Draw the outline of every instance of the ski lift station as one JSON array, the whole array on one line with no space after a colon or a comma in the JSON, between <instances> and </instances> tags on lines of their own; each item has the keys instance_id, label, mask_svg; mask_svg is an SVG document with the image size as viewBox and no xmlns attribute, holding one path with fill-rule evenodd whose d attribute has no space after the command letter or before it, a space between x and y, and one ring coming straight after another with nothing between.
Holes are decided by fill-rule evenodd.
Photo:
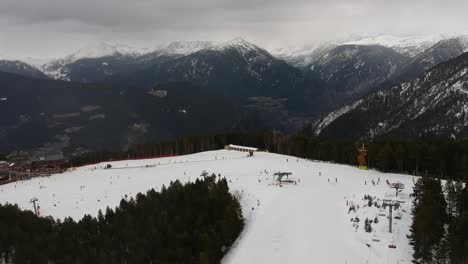
<instances>
[{"instance_id":1,"label":"ski lift station","mask_svg":"<svg viewBox=\"0 0 468 264\"><path fill-rule=\"evenodd\" d=\"M252 157L255 151L259 151L258 150L257 148L243 146L230 144L228 145L226 145L225 148L227 150L231 150L243 152L248 152L250 157Z\"/></svg>"},{"instance_id":2,"label":"ski lift station","mask_svg":"<svg viewBox=\"0 0 468 264\"><path fill-rule=\"evenodd\" d=\"M273 174L273 176L277 185L282 186L282 184L297 184L297 179L290 177L292 174L292 172L277 172Z\"/></svg>"},{"instance_id":3,"label":"ski lift station","mask_svg":"<svg viewBox=\"0 0 468 264\"><path fill-rule=\"evenodd\" d=\"M226 145L225 148L227 150L232 150L244 152L248 152L252 151L254 152L258 150L257 148L243 146L230 144L228 145Z\"/></svg>"}]
</instances>

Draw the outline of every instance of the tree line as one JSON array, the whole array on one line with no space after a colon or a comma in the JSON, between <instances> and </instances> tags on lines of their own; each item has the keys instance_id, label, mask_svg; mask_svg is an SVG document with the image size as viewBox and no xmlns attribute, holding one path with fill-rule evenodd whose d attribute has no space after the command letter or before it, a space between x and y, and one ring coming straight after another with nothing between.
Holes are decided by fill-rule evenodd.
<instances>
[{"instance_id":1,"label":"tree line","mask_svg":"<svg viewBox=\"0 0 468 264\"><path fill-rule=\"evenodd\" d=\"M453 140L449 139L437 140L399 141L381 139L368 142L359 142L348 140L326 140L302 133L287 135L272 132L258 133L232 133L216 135L186 137L170 141L158 142L152 142L131 146L127 151L100 151L87 153L72 159L72 164L75 166L119 159L153 157L171 155L182 155L211 150L223 149L225 145L234 144L250 146L276 153L296 156L316 160L327 161L355 166L357 165L358 148L364 143L367 150L367 167L385 172L404 173L421 176L431 176L444 179L462 180L466 181L468 173L468 140Z\"/></svg>"},{"instance_id":2,"label":"tree line","mask_svg":"<svg viewBox=\"0 0 468 264\"><path fill-rule=\"evenodd\" d=\"M464 264L468 263L468 188L460 182L446 181L445 185L442 185L440 180L428 177L421 177L416 182L413 191L413 205L412 209L413 221L410 228L411 234L409 238L414 251L413 256L413 263L421 264L425 263L444 264Z\"/></svg>"},{"instance_id":3,"label":"tree line","mask_svg":"<svg viewBox=\"0 0 468 264\"><path fill-rule=\"evenodd\" d=\"M114 209L107 208L106 213L99 212L97 217L86 215L77 222L70 218L55 220L51 217L39 218L29 211L21 211L17 205L0 205L0 263L114 263L218 263L243 229L244 221L238 199L230 194L226 179L213 175L183 185L179 181L171 182L167 189L164 185L159 193L153 189L144 194L139 193L135 198L127 201L122 199L119 206Z\"/></svg>"}]
</instances>

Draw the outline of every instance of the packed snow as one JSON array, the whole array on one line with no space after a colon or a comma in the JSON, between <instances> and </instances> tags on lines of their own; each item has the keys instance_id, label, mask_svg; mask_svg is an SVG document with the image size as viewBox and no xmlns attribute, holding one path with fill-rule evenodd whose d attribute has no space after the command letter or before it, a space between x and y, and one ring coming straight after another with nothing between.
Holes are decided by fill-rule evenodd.
<instances>
[{"instance_id":1,"label":"packed snow","mask_svg":"<svg viewBox=\"0 0 468 264\"><path fill-rule=\"evenodd\" d=\"M245 229L224 259L224 263L411 263L411 250L406 235L409 234L411 199L409 195L412 191L414 177L406 175L386 174L370 170L362 170L349 166L318 162L287 156L257 151L253 157L248 157L246 152L220 150L189 155L154 159L121 161L79 167L64 173L0 186L0 203L17 203L23 210L32 210L31 197L37 197L41 216L51 215L62 219L68 216L78 220L85 214L97 215L98 210L117 206L126 194L129 198L153 188L157 190L177 179L183 182L193 181L204 172L220 174L228 179L231 192L240 198L246 223ZM383 199L396 199L405 202L393 213L402 219L393 219L393 233L388 233L388 211L372 206L363 197L368 195L379 206ZM272 174L279 171L292 173L289 183L277 184ZM387 183L404 183L406 188L395 198L395 191ZM373 220L377 217L378 223L372 223L372 232L368 233L364 229L365 218ZM112 164L112 169L105 169L107 164Z\"/></svg>"}]
</instances>

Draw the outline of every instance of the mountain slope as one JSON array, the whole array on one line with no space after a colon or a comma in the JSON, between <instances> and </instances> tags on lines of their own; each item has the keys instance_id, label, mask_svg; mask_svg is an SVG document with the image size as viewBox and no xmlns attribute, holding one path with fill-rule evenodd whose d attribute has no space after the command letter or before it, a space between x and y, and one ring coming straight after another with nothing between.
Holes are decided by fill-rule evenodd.
<instances>
[{"instance_id":1,"label":"mountain slope","mask_svg":"<svg viewBox=\"0 0 468 264\"><path fill-rule=\"evenodd\" d=\"M439 35L417 36L413 36L401 37L389 35L378 35L380 36L375 36L363 38L358 40L345 43L343 44L354 45L379 45L390 48L406 56L410 57L414 57L423 52L444 38L443 36Z\"/></svg>"},{"instance_id":2,"label":"mountain slope","mask_svg":"<svg viewBox=\"0 0 468 264\"><path fill-rule=\"evenodd\" d=\"M317 60L322 57L327 53L339 45L332 43L329 43L316 46L306 47L298 49L276 49L271 51L271 54L280 59L285 61L291 65L299 68L303 69L309 66Z\"/></svg>"},{"instance_id":3,"label":"mountain slope","mask_svg":"<svg viewBox=\"0 0 468 264\"><path fill-rule=\"evenodd\" d=\"M282 61L275 58L265 50L242 39L238 38L229 42L223 43L176 59L161 63L130 75L123 75L111 80L117 83L124 83L135 86L144 87L151 87L157 84L175 81L186 81L199 83L211 87L216 87L222 94L235 97L264 96L287 96L290 91L294 91L302 76L300 71Z\"/></svg>"},{"instance_id":4,"label":"mountain slope","mask_svg":"<svg viewBox=\"0 0 468 264\"><path fill-rule=\"evenodd\" d=\"M37 78L44 79L48 79L48 76L36 68L25 63L17 60L15 61L4 60L0 60L0 72L3 72L16 74L21 75L27 77Z\"/></svg>"},{"instance_id":5,"label":"mountain slope","mask_svg":"<svg viewBox=\"0 0 468 264\"><path fill-rule=\"evenodd\" d=\"M417 77L425 71L438 64L456 57L468 51L468 36L460 36L454 38L444 39L438 42L423 52L416 56L396 73L394 77L386 86L396 85L404 81L410 81Z\"/></svg>"},{"instance_id":6,"label":"mountain slope","mask_svg":"<svg viewBox=\"0 0 468 264\"><path fill-rule=\"evenodd\" d=\"M375 87L391 78L395 73L408 59L402 55L389 48L381 46L342 45L335 48L318 59L310 66L310 70L306 72L308 85L305 86L307 100L312 102L317 109L316 112L321 113L331 111L344 104L346 104L358 99L372 91Z\"/></svg>"},{"instance_id":7,"label":"mountain slope","mask_svg":"<svg viewBox=\"0 0 468 264\"><path fill-rule=\"evenodd\" d=\"M456 58L440 64L422 74L414 81L403 83L390 89L373 94L346 107L331 113L316 125L316 134L327 137L370 138L382 135L387 135L399 137L422 137L426 136L468 138L468 52Z\"/></svg>"},{"instance_id":8,"label":"mountain slope","mask_svg":"<svg viewBox=\"0 0 468 264\"><path fill-rule=\"evenodd\" d=\"M123 45L112 45L105 43L81 49L76 52L69 55L64 58L52 61L41 66L44 72L55 79L88 83L99 82L103 82L111 76L121 74L129 74L163 62L183 56L214 45L213 42L205 41L193 41L189 42L173 42L160 45L151 51L147 50L141 50Z\"/></svg>"}]
</instances>

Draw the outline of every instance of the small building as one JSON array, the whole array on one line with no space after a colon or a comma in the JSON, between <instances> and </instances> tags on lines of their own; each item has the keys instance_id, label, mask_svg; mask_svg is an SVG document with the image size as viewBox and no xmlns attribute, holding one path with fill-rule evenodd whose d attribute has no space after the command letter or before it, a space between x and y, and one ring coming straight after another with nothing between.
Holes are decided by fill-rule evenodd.
<instances>
[{"instance_id":1,"label":"small building","mask_svg":"<svg viewBox=\"0 0 468 264\"><path fill-rule=\"evenodd\" d=\"M227 150L231 150L243 152L248 152L249 154L249 156L253 156L253 153L258 150L257 148L242 146L230 144L228 145L226 145L225 148Z\"/></svg>"},{"instance_id":2,"label":"small building","mask_svg":"<svg viewBox=\"0 0 468 264\"><path fill-rule=\"evenodd\" d=\"M162 98L166 97L168 93L167 92L166 90L157 90L151 89L148 93L154 96Z\"/></svg>"},{"instance_id":3,"label":"small building","mask_svg":"<svg viewBox=\"0 0 468 264\"><path fill-rule=\"evenodd\" d=\"M22 151L13 151L6 157L9 162L14 163L22 163L27 162L30 160L30 156L28 152Z\"/></svg>"},{"instance_id":4,"label":"small building","mask_svg":"<svg viewBox=\"0 0 468 264\"><path fill-rule=\"evenodd\" d=\"M60 159L62 160L44 160L36 161L32 162L31 167L31 172L35 175L40 174L44 174L48 175L56 173L61 173L63 172L70 167L70 165L69 161L65 159Z\"/></svg>"},{"instance_id":5,"label":"small building","mask_svg":"<svg viewBox=\"0 0 468 264\"><path fill-rule=\"evenodd\" d=\"M232 150L244 152L255 151L259 150L257 148L242 146L230 144L228 145L226 145L225 148L227 150Z\"/></svg>"}]
</instances>

